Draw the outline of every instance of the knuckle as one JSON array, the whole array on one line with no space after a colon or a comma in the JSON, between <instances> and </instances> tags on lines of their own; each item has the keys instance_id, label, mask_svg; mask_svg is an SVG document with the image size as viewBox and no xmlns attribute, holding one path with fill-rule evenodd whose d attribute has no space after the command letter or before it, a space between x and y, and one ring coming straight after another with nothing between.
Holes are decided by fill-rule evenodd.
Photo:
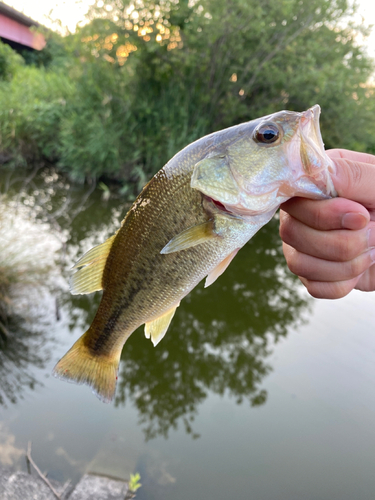
<instances>
[{"instance_id":1,"label":"knuckle","mask_svg":"<svg viewBox=\"0 0 375 500\"><path fill-rule=\"evenodd\" d=\"M314 227L321 230L326 228L327 224L327 216L326 211L324 208L320 208L320 206L318 203L315 205L318 205L315 210L311 213L313 219L312 220L313 227Z\"/></svg>"},{"instance_id":2,"label":"knuckle","mask_svg":"<svg viewBox=\"0 0 375 500\"><path fill-rule=\"evenodd\" d=\"M350 292L353 288L352 282L353 281L349 280L348 281L344 281L334 284L336 285L333 291L334 291L334 295L328 298L342 298L349 294Z\"/></svg>"},{"instance_id":3,"label":"knuckle","mask_svg":"<svg viewBox=\"0 0 375 500\"><path fill-rule=\"evenodd\" d=\"M279 230L279 234L283 242L284 240L285 242L286 230L286 224L282 221L280 221Z\"/></svg>"},{"instance_id":4,"label":"knuckle","mask_svg":"<svg viewBox=\"0 0 375 500\"><path fill-rule=\"evenodd\" d=\"M336 244L335 252L338 261L342 262L346 262L351 261L357 257L360 252L361 247L360 243L357 238L353 237L354 236L343 231L337 239Z\"/></svg>"},{"instance_id":5,"label":"knuckle","mask_svg":"<svg viewBox=\"0 0 375 500\"><path fill-rule=\"evenodd\" d=\"M363 273L366 270L368 266L365 258L360 257L350 261L349 266L349 273L348 278L353 278L357 277Z\"/></svg>"},{"instance_id":6,"label":"knuckle","mask_svg":"<svg viewBox=\"0 0 375 500\"><path fill-rule=\"evenodd\" d=\"M320 299L329 298L326 296L325 287L325 283L317 282L308 280L304 280L302 281L306 288L308 292L312 297Z\"/></svg>"},{"instance_id":7,"label":"knuckle","mask_svg":"<svg viewBox=\"0 0 375 500\"><path fill-rule=\"evenodd\" d=\"M370 292L375 290L375 266L370 266L359 278L358 280L355 288L359 290Z\"/></svg>"},{"instance_id":8,"label":"knuckle","mask_svg":"<svg viewBox=\"0 0 375 500\"><path fill-rule=\"evenodd\" d=\"M301 260L300 256L298 252L291 252L293 253L289 253L288 257L286 259L289 270L294 274L298 276L303 276L303 267L301 264Z\"/></svg>"},{"instance_id":9,"label":"knuckle","mask_svg":"<svg viewBox=\"0 0 375 500\"><path fill-rule=\"evenodd\" d=\"M345 158L341 158L338 162L340 166L340 171L342 178L342 189L346 192L351 192L356 189L360 186L363 179L363 173L361 165L358 162L349 160Z\"/></svg>"},{"instance_id":10,"label":"knuckle","mask_svg":"<svg viewBox=\"0 0 375 500\"><path fill-rule=\"evenodd\" d=\"M307 284L305 279L305 285L308 291L314 298L323 299L337 299L345 297L353 288L352 282L350 280L346 281L334 282L320 282L308 281Z\"/></svg>"},{"instance_id":11,"label":"knuckle","mask_svg":"<svg viewBox=\"0 0 375 500\"><path fill-rule=\"evenodd\" d=\"M354 184L354 187L357 186L361 185L363 176L363 170L360 165L356 162L352 162L351 165L350 172L351 170L352 182L352 187Z\"/></svg>"},{"instance_id":12,"label":"knuckle","mask_svg":"<svg viewBox=\"0 0 375 500\"><path fill-rule=\"evenodd\" d=\"M293 240L293 233L294 235L293 226L293 222L290 216L286 215L281 219L279 229L279 233L281 238L285 243L289 244L294 241Z\"/></svg>"}]
</instances>

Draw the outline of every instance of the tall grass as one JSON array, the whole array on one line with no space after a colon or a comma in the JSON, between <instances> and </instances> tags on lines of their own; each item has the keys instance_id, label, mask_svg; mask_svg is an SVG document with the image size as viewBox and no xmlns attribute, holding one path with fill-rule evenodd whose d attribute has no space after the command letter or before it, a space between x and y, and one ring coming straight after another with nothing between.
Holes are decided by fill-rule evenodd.
<instances>
[{"instance_id":1,"label":"tall grass","mask_svg":"<svg viewBox=\"0 0 375 500\"><path fill-rule=\"evenodd\" d=\"M15 316L22 316L26 322L28 315L32 316L37 300L37 296L49 281L54 262L54 253L56 249L56 243L48 237L46 230L34 222L27 219L22 206L18 206L17 202L7 202L4 197L0 201L0 331L5 338L9 333L8 328L10 319Z\"/></svg>"},{"instance_id":2,"label":"tall grass","mask_svg":"<svg viewBox=\"0 0 375 500\"><path fill-rule=\"evenodd\" d=\"M32 367L43 367L48 359L49 354L44 346L46 332L44 324L40 317L40 299L46 287L51 281L56 243L50 239L45 227L27 218L25 207L14 201L10 202L4 195L0 199L0 381L0 404L15 403L22 394L25 387L33 388L37 384Z\"/></svg>"}]
</instances>

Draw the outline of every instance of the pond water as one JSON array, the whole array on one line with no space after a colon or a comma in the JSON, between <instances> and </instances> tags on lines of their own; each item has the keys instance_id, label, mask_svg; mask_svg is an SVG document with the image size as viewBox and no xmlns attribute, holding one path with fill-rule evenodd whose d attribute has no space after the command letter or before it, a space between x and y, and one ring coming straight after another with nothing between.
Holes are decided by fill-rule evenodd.
<instances>
[{"instance_id":1,"label":"pond water","mask_svg":"<svg viewBox=\"0 0 375 500\"><path fill-rule=\"evenodd\" d=\"M356 292L337 302L310 299L297 279L288 272L282 255L277 220L273 220L240 251L227 271L208 289L198 286L181 304L164 339L155 349L140 329L131 336L123 349L115 404L102 404L87 387L68 384L50 376L53 366L79 336L88 328L99 302L101 293L84 296L70 296L68 285L69 269L86 250L113 234L130 205L118 196L104 200L105 190L71 185L51 171L41 171L25 180L1 173L0 249L3 256L29 262L31 279L25 279L12 298L17 312L9 336L0 345L0 464L24 470L26 445L31 440L33 459L51 479L77 481L87 470L127 479L130 473L140 472L142 485L137 494L137 500L244 499L279 500L373 500L375 487L375 295Z\"/></svg>"}]
</instances>

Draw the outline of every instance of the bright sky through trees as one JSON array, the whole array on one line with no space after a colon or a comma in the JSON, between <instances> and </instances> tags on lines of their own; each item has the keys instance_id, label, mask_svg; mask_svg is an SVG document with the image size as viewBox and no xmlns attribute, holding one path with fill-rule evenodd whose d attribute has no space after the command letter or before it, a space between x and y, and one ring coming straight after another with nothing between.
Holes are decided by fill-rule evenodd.
<instances>
[{"instance_id":1,"label":"bright sky through trees","mask_svg":"<svg viewBox=\"0 0 375 500\"><path fill-rule=\"evenodd\" d=\"M46 26L54 27L49 18L61 20L62 26L67 27L70 31L74 31L77 23L83 20L90 4L95 2L92 0L16 0L6 0L3 2L10 6Z\"/></svg>"},{"instance_id":2,"label":"bright sky through trees","mask_svg":"<svg viewBox=\"0 0 375 500\"><path fill-rule=\"evenodd\" d=\"M90 4L94 4L94 0L57 0L53 1L49 0L3 0L5 3L22 12L33 19L49 27L56 29L56 24L52 23L51 19L56 20L60 20L62 27L72 32L75 30L77 23L83 20ZM367 25L374 25L371 35L367 41L368 48L371 55L375 57L375 0L356 0L359 7L358 12Z\"/></svg>"},{"instance_id":3,"label":"bright sky through trees","mask_svg":"<svg viewBox=\"0 0 375 500\"><path fill-rule=\"evenodd\" d=\"M67 29L73 33L78 22L82 22L89 7L95 0L21 0L2 0L7 4L44 25L53 29L57 29L63 32ZM366 42L370 56L375 57L375 0L355 0L359 7L358 12L359 18L359 22L363 21L367 25L373 25L372 33ZM61 22L62 31L55 21L57 20Z\"/></svg>"},{"instance_id":4,"label":"bright sky through trees","mask_svg":"<svg viewBox=\"0 0 375 500\"><path fill-rule=\"evenodd\" d=\"M61 20L62 26L67 27L70 31L74 31L77 23L83 20L89 5L95 2L92 0L57 0L53 1L49 0L4 0L7 4L44 25L52 27L52 22L47 18L57 19ZM357 0L359 7L359 14L363 17L364 21L367 25L375 25L375 0ZM367 43L371 54L375 56L375 26Z\"/></svg>"}]
</instances>

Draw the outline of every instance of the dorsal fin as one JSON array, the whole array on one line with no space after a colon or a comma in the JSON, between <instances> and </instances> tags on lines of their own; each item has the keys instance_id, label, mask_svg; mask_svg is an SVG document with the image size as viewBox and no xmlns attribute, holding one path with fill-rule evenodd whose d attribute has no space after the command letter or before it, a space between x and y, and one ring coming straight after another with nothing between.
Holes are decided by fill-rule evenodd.
<instances>
[{"instance_id":1,"label":"dorsal fin","mask_svg":"<svg viewBox=\"0 0 375 500\"><path fill-rule=\"evenodd\" d=\"M100 245L94 247L82 256L73 267L73 269L78 269L71 277L70 282L71 294L84 294L91 293L95 291L102 290L102 277L107 258L111 249L115 235L113 235Z\"/></svg>"},{"instance_id":2,"label":"dorsal fin","mask_svg":"<svg viewBox=\"0 0 375 500\"><path fill-rule=\"evenodd\" d=\"M155 346L161 341L165 334L168 328L178 306L179 306L180 302L174 306L161 316L152 321L145 323L145 334L146 338L150 338L154 346Z\"/></svg>"}]
</instances>

